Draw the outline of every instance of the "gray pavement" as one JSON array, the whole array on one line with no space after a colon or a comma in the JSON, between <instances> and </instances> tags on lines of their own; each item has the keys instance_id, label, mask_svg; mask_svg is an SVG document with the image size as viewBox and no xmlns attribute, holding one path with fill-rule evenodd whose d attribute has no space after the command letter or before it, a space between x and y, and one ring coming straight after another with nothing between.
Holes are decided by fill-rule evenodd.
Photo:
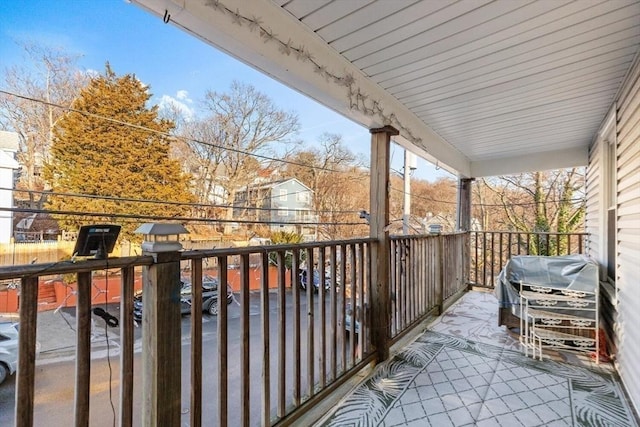
<instances>
[{"instance_id":1,"label":"gray pavement","mask_svg":"<svg viewBox=\"0 0 640 427\"><path fill-rule=\"evenodd\" d=\"M69 307L56 310L38 312L37 337L39 355L36 360L37 365L75 358L75 351L77 341L75 307ZM107 344L112 355L118 353L119 347L119 327L105 327L105 320L92 314L91 346L93 357L100 357L107 349ZM107 307L107 311L119 318L119 305L112 304ZM107 336L110 341L107 343Z\"/></svg>"}]
</instances>

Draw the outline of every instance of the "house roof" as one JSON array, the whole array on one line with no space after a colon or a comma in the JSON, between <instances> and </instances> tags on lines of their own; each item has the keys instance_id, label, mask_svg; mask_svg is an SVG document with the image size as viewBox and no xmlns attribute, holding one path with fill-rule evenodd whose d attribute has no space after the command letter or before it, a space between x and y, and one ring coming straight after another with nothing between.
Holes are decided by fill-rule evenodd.
<instances>
[{"instance_id":1,"label":"house roof","mask_svg":"<svg viewBox=\"0 0 640 427\"><path fill-rule=\"evenodd\" d=\"M20 169L20 165L13 157L13 155L6 152L2 150L0 150L0 168L7 169Z\"/></svg>"},{"instance_id":2,"label":"house roof","mask_svg":"<svg viewBox=\"0 0 640 427\"><path fill-rule=\"evenodd\" d=\"M276 188L286 183L294 181L295 182L306 189L310 192L314 191L296 178L288 178L280 180L273 181L266 183L262 183L254 185L249 185L249 189L271 189ZM238 191L246 191L245 187Z\"/></svg>"},{"instance_id":3,"label":"house roof","mask_svg":"<svg viewBox=\"0 0 640 427\"><path fill-rule=\"evenodd\" d=\"M595 1L543 0L535 1L513 0L444 0L344 1L322 0L246 0L242 2L198 0L188 1L132 0L174 24L370 129L390 125L401 132L396 142L424 158L466 177L482 176L585 165L589 147L613 104L626 76L638 56L640 44L640 3L636 0Z\"/></svg>"},{"instance_id":4,"label":"house roof","mask_svg":"<svg viewBox=\"0 0 640 427\"><path fill-rule=\"evenodd\" d=\"M19 137L18 133L14 132L4 131L0 131L0 150L9 152L14 153L19 150Z\"/></svg>"}]
</instances>

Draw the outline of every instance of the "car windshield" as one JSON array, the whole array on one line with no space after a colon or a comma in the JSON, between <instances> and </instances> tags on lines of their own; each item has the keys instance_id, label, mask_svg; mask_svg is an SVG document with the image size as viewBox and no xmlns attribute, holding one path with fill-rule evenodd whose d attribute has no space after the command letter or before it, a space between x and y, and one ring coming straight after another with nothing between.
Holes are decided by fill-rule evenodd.
<instances>
[{"instance_id":1,"label":"car windshield","mask_svg":"<svg viewBox=\"0 0 640 427\"><path fill-rule=\"evenodd\" d=\"M214 277L206 277L202 279L204 280L202 285L204 290L217 290L218 286L218 279Z\"/></svg>"},{"instance_id":2,"label":"car windshield","mask_svg":"<svg viewBox=\"0 0 640 427\"><path fill-rule=\"evenodd\" d=\"M218 282L217 278L207 277L203 277L202 288L204 292L208 291L217 290L218 286ZM183 282L180 292L182 294L190 294L192 289L192 284L189 282Z\"/></svg>"}]
</instances>

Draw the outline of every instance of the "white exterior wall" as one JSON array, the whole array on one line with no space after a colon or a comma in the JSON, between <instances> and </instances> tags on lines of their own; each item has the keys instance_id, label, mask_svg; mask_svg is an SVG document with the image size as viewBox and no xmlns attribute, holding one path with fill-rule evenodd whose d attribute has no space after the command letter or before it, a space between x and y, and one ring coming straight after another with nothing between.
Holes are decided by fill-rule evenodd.
<instances>
[{"instance_id":1,"label":"white exterior wall","mask_svg":"<svg viewBox=\"0 0 640 427\"><path fill-rule=\"evenodd\" d=\"M616 257L616 293L617 315L615 329L615 339L617 346L616 362L618 370L636 410L640 409L640 318L640 63L638 58L617 99L615 113L616 147L615 178L603 175L606 146L606 141L602 137L595 142L591 150L587 186L587 231L591 233L588 249L591 256L600 261L606 260L606 255L602 247L604 232L602 225L606 223L607 210L602 195L609 179L616 179Z\"/></svg>"},{"instance_id":2,"label":"white exterior wall","mask_svg":"<svg viewBox=\"0 0 640 427\"><path fill-rule=\"evenodd\" d=\"M603 150L607 141L602 137L603 131L599 138L589 151L589 166L586 172L586 207L585 230L588 234L586 245L587 251L592 258L602 264L606 261L606 253L604 246L603 222L604 216L599 214L606 210L603 193L605 168Z\"/></svg>"},{"instance_id":3,"label":"white exterior wall","mask_svg":"<svg viewBox=\"0 0 640 427\"><path fill-rule=\"evenodd\" d=\"M14 169L16 169L20 166L7 154L0 150L0 188L13 188L14 182ZM12 236L12 212L8 211L0 210L0 243L9 243ZM13 208L13 191L9 190L0 190L0 207L5 208Z\"/></svg>"},{"instance_id":4,"label":"white exterior wall","mask_svg":"<svg viewBox=\"0 0 640 427\"><path fill-rule=\"evenodd\" d=\"M617 252L616 286L618 291L618 340L619 344L618 357L619 372L636 408L640 410L640 327L640 253L640 65L637 60L629 80L625 85L618 102L617 124Z\"/></svg>"},{"instance_id":5,"label":"white exterior wall","mask_svg":"<svg viewBox=\"0 0 640 427\"><path fill-rule=\"evenodd\" d=\"M12 213L8 211L0 211L0 243L9 243L12 235ZM12 181L13 171L10 169L0 168L0 186L7 188L12 188L13 180ZM12 198L12 192L7 190L0 190L0 207L9 208L13 207Z\"/></svg>"}]
</instances>

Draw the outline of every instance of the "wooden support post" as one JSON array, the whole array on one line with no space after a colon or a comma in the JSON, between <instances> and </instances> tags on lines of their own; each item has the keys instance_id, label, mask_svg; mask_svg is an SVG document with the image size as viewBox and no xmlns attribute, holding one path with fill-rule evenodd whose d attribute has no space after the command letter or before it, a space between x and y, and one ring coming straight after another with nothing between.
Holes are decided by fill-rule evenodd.
<instances>
[{"instance_id":1,"label":"wooden support post","mask_svg":"<svg viewBox=\"0 0 640 427\"><path fill-rule=\"evenodd\" d=\"M471 227L471 185L474 180L473 178L461 178L458 183L457 206L457 221L456 228L460 231L469 231Z\"/></svg>"},{"instance_id":2,"label":"wooden support post","mask_svg":"<svg viewBox=\"0 0 640 427\"><path fill-rule=\"evenodd\" d=\"M459 180L458 191L457 216L457 229L460 231L464 231L469 232L471 229L471 210L472 186L473 178L462 178ZM471 289L470 274L470 241L468 234L466 239L464 239L462 256L463 270L463 283L467 284Z\"/></svg>"},{"instance_id":3,"label":"wooden support post","mask_svg":"<svg viewBox=\"0 0 640 427\"><path fill-rule=\"evenodd\" d=\"M391 136L398 135L398 131L392 127L386 126L382 128L371 129L371 169L370 192L370 236L377 240L372 246L371 251L372 272L371 276L372 290L371 336L372 342L376 349L378 362L385 360L389 357L390 325L390 317L391 313L389 289L389 234L387 228L389 221L389 198L390 142Z\"/></svg>"},{"instance_id":4,"label":"wooden support post","mask_svg":"<svg viewBox=\"0 0 640 427\"><path fill-rule=\"evenodd\" d=\"M142 353L143 401L142 426L180 426L181 406L181 325L180 302L180 252L164 252L162 253L152 253L156 263L143 269L143 294L144 306L142 335L143 345Z\"/></svg>"}]
</instances>

